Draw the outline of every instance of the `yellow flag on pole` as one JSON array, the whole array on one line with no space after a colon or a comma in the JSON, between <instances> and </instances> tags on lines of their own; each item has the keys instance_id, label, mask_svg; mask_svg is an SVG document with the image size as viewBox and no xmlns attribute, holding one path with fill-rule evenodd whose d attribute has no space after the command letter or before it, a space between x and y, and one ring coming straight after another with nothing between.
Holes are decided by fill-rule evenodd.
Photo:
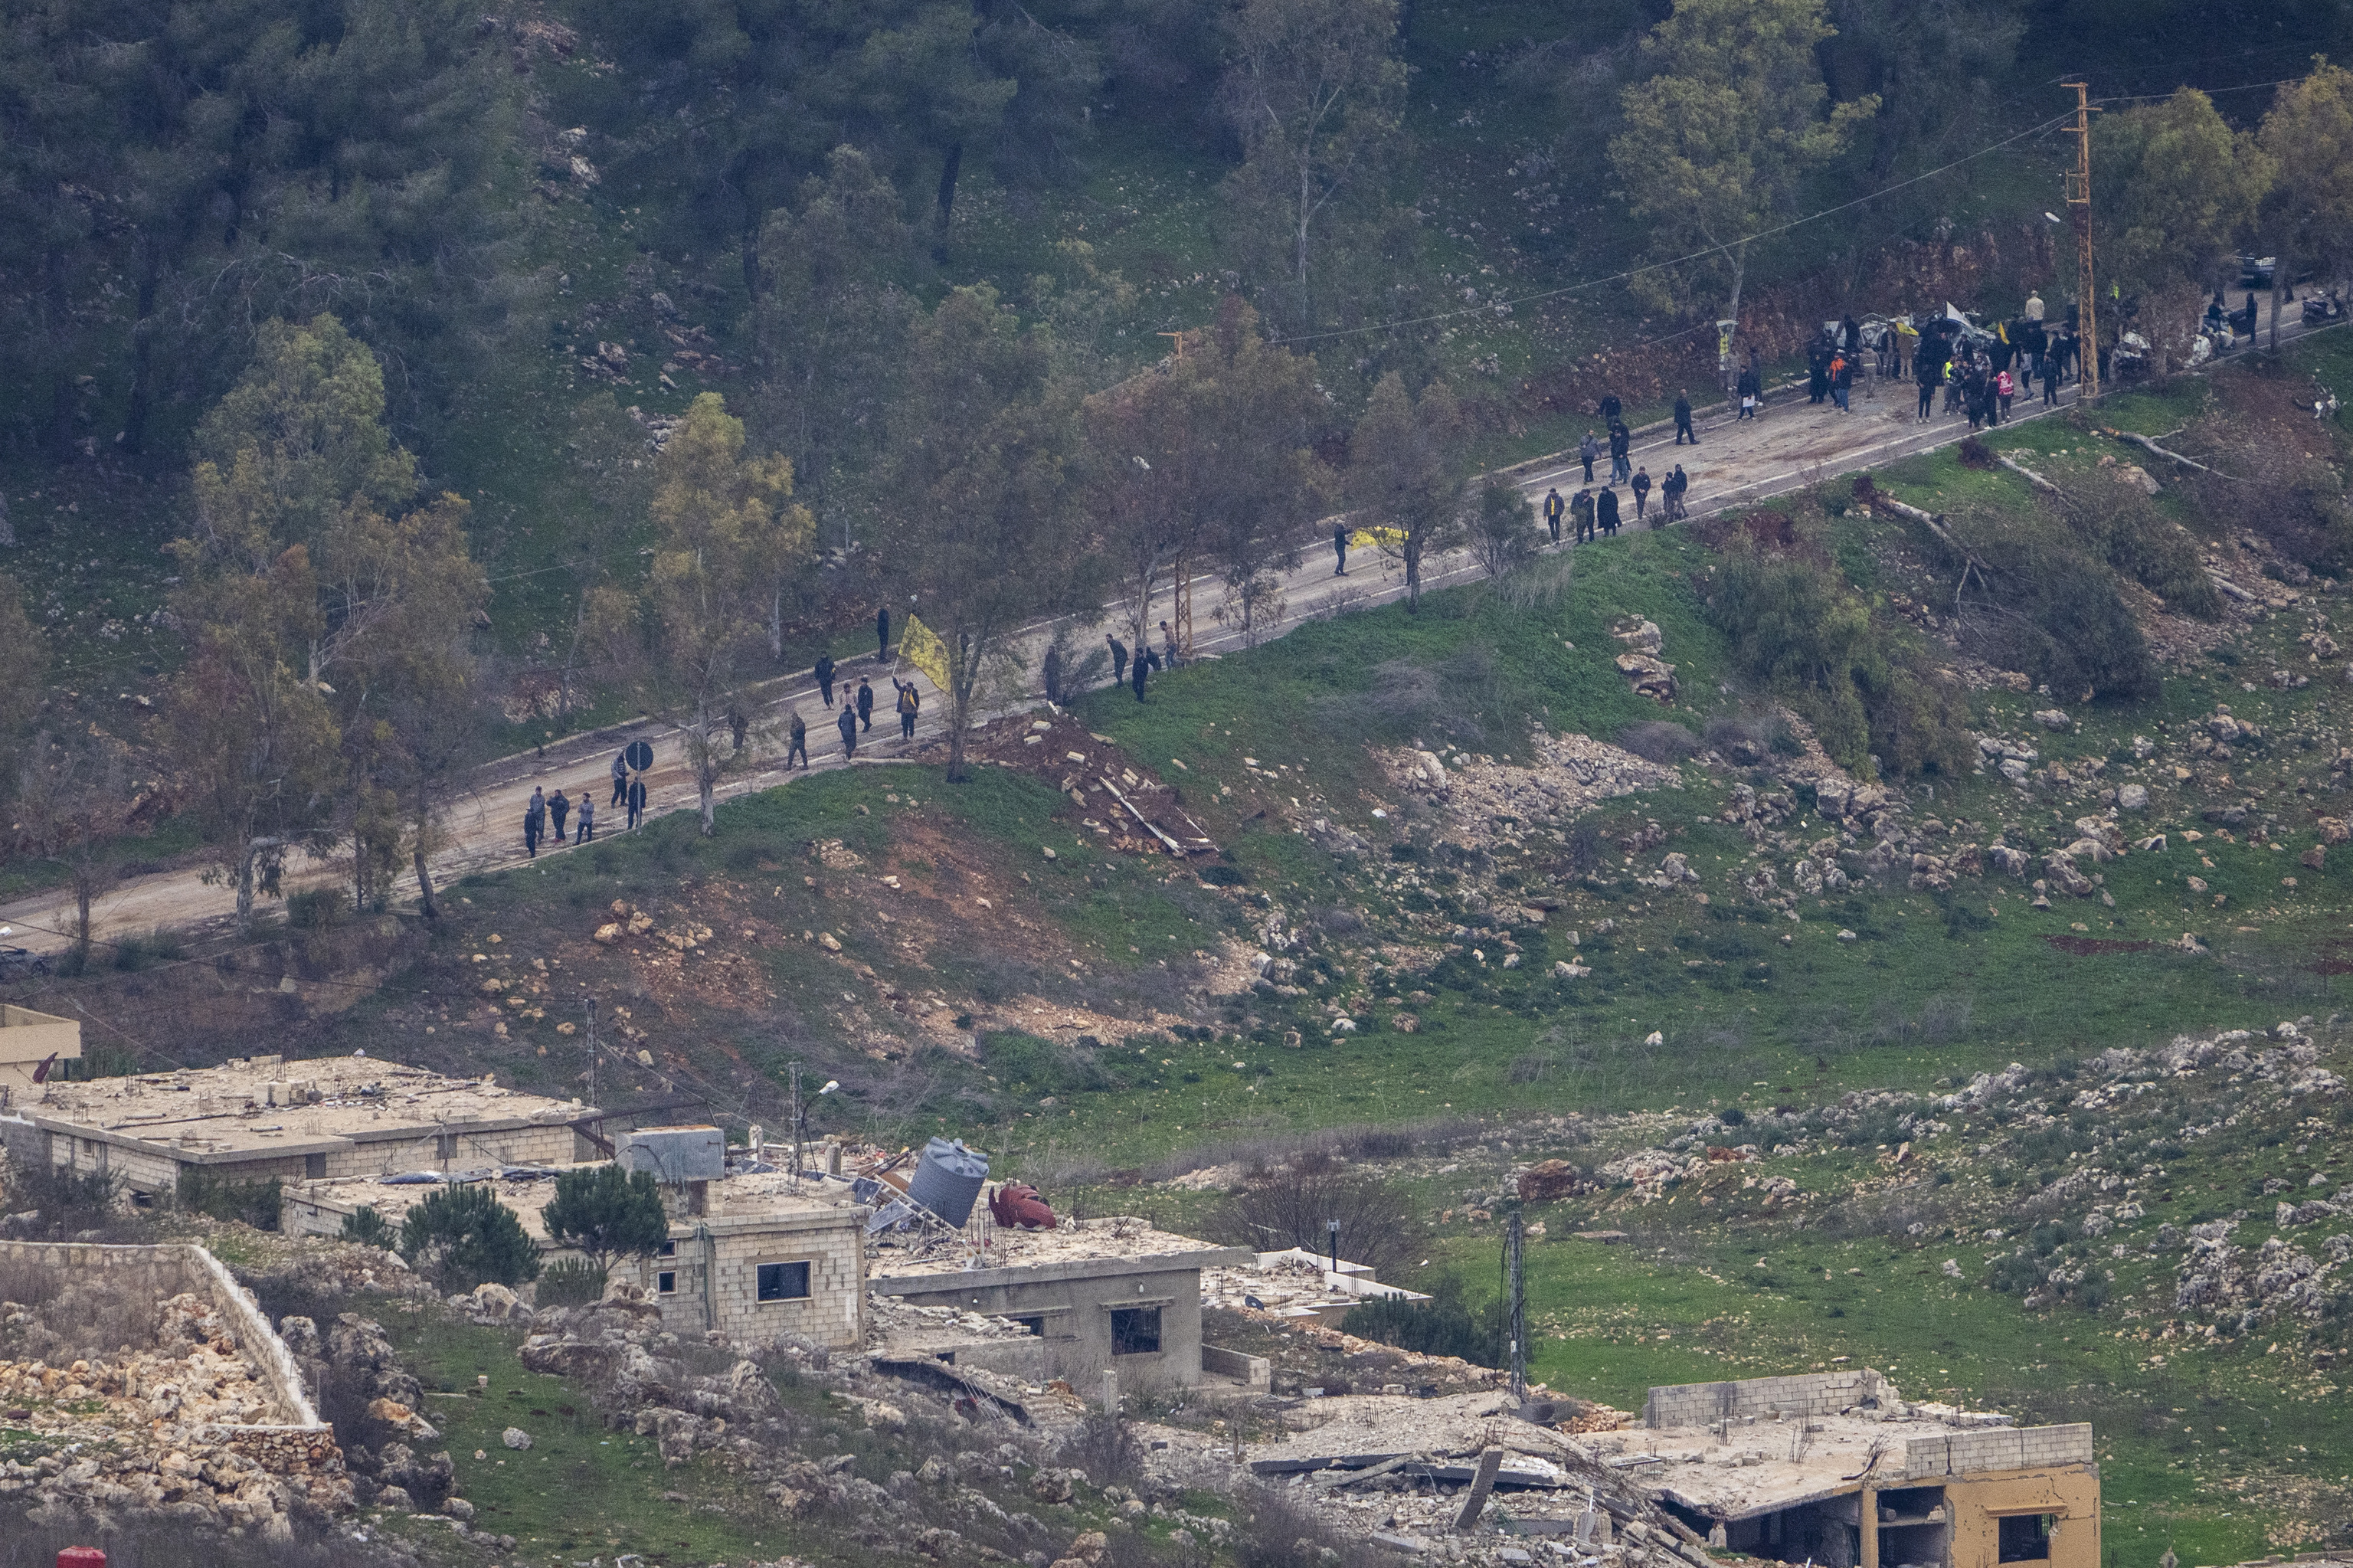
<instances>
[{"instance_id":1,"label":"yellow flag on pole","mask_svg":"<svg viewBox=\"0 0 2353 1568\"><path fill-rule=\"evenodd\" d=\"M924 673L944 693L950 686L948 650L939 636L911 613L906 620L900 651L902 657Z\"/></svg>"}]
</instances>

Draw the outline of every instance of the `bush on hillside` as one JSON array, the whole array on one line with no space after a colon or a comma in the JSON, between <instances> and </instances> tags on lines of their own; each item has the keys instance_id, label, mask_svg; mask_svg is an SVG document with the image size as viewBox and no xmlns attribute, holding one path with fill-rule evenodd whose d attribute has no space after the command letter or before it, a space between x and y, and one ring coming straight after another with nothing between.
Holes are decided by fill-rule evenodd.
<instances>
[{"instance_id":1,"label":"bush on hillside","mask_svg":"<svg viewBox=\"0 0 2353 1568\"><path fill-rule=\"evenodd\" d=\"M1440 1282L1430 1300L1416 1303L1395 1298L1376 1298L1351 1308L1343 1320L1341 1331L1411 1352L1455 1357L1487 1367L1503 1367L1507 1349L1501 1300L1473 1309L1462 1303L1460 1282L1450 1275Z\"/></svg>"},{"instance_id":2,"label":"bush on hillside","mask_svg":"<svg viewBox=\"0 0 2353 1568\"><path fill-rule=\"evenodd\" d=\"M241 1222L265 1231L276 1231L280 1226L282 1205L282 1184L276 1178L256 1181L228 1181L198 1167L185 1167L179 1172L175 1194L181 1208L225 1222Z\"/></svg>"},{"instance_id":3,"label":"bush on hillside","mask_svg":"<svg viewBox=\"0 0 2353 1568\"><path fill-rule=\"evenodd\" d=\"M1867 773L1871 755L1890 773L1955 772L1968 766L1972 748L1959 696L1936 679L1924 652L1905 631L1881 619L1835 566L1799 550L1767 550L1743 535L1731 539L1708 600L1708 609L1750 676L1785 697L1811 723L1825 751L1848 768Z\"/></svg>"}]
</instances>

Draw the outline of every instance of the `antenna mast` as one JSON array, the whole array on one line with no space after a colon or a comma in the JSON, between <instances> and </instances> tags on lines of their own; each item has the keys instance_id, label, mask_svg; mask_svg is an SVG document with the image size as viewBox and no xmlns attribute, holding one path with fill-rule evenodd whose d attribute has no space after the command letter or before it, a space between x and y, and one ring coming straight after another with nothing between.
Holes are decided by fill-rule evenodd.
<instances>
[{"instance_id":1,"label":"antenna mast","mask_svg":"<svg viewBox=\"0 0 2353 1568\"><path fill-rule=\"evenodd\" d=\"M2091 164L2089 144L2090 114L2094 111L2088 101L2088 83L2084 79L2063 84L2073 88L2077 98L2075 132L2078 141L2078 165L2065 175L2065 196L2076 238L2079 273L2078 289L2082 362L2079 382L2079 402L2095 400L2099 395L2099 367L2091 213Z\"/></svg>"}]
</instances>

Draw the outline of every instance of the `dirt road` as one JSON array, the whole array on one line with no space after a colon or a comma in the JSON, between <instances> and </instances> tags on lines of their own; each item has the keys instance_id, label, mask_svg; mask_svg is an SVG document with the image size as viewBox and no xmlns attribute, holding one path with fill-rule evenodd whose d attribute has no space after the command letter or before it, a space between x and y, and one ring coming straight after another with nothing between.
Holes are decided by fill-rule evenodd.
<instances>
[{"instance_id":1,"label":"dirt road","mask_svg":"<svg viewBox=\"0 0 2353 1568\"><path fill-rule=\"evenodd\" d=\"M1665 430L1637 437L1631 460L1659 480L1680 460L1693 482L1687 504L1693 516L1759 500L1845 472L1957 441L1969 432L1957 413L1915 422L1913 387L1869 380L1856 386L1852 413L1807 404L1802 392L1782 392L1755 421L1703 417L1698 446L1677 448ZM442 818L448 847L434 862L437 883L525 862L521 820L531 788L591 792L597 801L599 838L620 832L621 812L607 808L611 758L628 739L648 739L657 758L647 778L649 816L696 808L696 792L678 736L649 721L577 737L483 765ZM233 890L192 868L130 879L106 893L94 912L100 938L158 929L195 930L224 926L233 913ZM1260 629L1261 641L1283 634L1302 623L1403 597L1402 567L1369 551L1351 551L1348 576L1334 577L1329 551L1312 547L1283 586L1281 621ZM765 717L778 719L788 705L801 708L818 771L844 767L838 734L810 680L801 675L771 683ZM5 940L42 954L63 949L69 905L54 891L0 906L0 921L13 929ZM861 659L840 667L837 695L868 675L878 693L874 729L861 737L856 766L889 763L907 748L899 738L884 666ZM1240 629L1214 617L1223 592L1214 579L1196 578L1196 654L1220 656L1244 646ZM1558 455L1514 466L1506 475L1535 501L1552 484L1572 496L1583 475L1576 461ZM764 756L721 784L722 799L786 782L778 756ZM943 735L947 701L929 682L908 669L924 694L916 745ZM1426 562L1425 589L1450 586L1479 572L1466 551ZM290 867L289 890L342 884L348 868L332 859ZM1056 625L1042 621L1023 633L1025 668L1036 669ZM2045 417L2039 401L2020 398L2012 423ZM1146 612L1147 625L1175 612L1165 592ZM2284 340L2306 335L2299 311L2281 328ZM1636 527L1628 494L1623 525ZM2075 401L2071 387L2063 391L2063 409ZM577 851L543 847L545 857ZM411 878L397 895L414 899Z\"/></svg>"}]
</instances>

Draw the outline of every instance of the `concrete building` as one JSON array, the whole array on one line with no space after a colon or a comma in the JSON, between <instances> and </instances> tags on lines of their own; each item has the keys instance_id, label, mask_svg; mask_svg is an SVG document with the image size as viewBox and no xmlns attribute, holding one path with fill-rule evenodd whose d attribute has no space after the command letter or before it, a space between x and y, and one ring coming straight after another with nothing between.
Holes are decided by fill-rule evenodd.
<instances>
[{"instance_id":1,"label":"concrete building","mask_svg":"<svg viewBox=\"0 0 2353 1568\"><path fill-rule=\"evenodd\" d=\"M560 1163L594 1157L596 1151L582 1128L596 1120L594 1107L498 1087L492 1081L453 1077L364 1056L295 1060L265 1055L234 1060L216 1067L41 1086L11 1092L0 1118L0 1136L13 1159L115 1175L142 1204L173 1193L181 1171L195 1168L234 1181L301 1181Z\"/></svg>"},{"instance_id":2,"label":"concrete building","mask_svg":"<svg viewBox=\"0 0 2353 1568\"><path fill-rule=\"evenodd\" d=\"M2089 1425L2016 1428L2005 1415L1905 1401L1894 1385L1874 1370L1652 1388L1640 1426L1588 1436L1601 1462L1633 1476L1656 1501L1721 1547L1756 1556L1830 1568L1996 1568L2001 1564L2042 1564L2051 1568L2100 1568L2100 1490Z\"/></svg>"},{"instance_id":3,"label":"concrete building","mask_svg":"<svg viewBox=\"0 0 2353 1568\"><path fill-rule=\"evenodd\" d=\"M960 1243L911 1232L909 1246L884 1243L870 1264L871 1291L918 1306L941 1307L1021 1323L1038 1343L1033 1347L991 1340L943 1354L958 1362L1065 1380L1092 1392L1104 1370L1117 1372L1121 1391L1194 1385L1205 1381L1200 1284L1204 1268L1248 1266L1257 1260L1251 1249L1217 1246L1156 1230L1139 1218L1110 1217L1064 1222L1053 1231L990 1230L984 1256Z\"/></svg>"},{"instance_id":4,"label":"concrete building","mask_svg":"<svg viewBox=\"0 0 2353 1568\"><path fill-rule=\"evenodd\" d=\"M811 1178L796 1186L781 1174L753 1174L664 1187L671 1220L670 1239L659 1256L617 1265L619 1277L642 1287L672 1331L697 1334L714 1329L744 1340L789 1336L837 1350L856 1349L865 1335L865 1261L860 1227L867 1209L851 1199L847 1185ZM287 1189L281 1224L290 1233L339 1234L346 1216L368 1207L397 1228L411 1208L437 1190L436 1184L346 1177L298 1183ZM543 1213L566 1165L480 1176L543 1247L546 1262L580 1255L548 1237Z\"/></svg>"},{"instance_id":5,"label":"concrete building","mask_svg":"<svg viewBox=\"0 0 2353 1568\"><path fill-rule=\"evenodd\" d=\"M37 1074L44 1077L64 1062L79 1059L81 1054L80 1027L77 1021L49 1015L8 1003L0 1003L0 1109L13 1099L27 1094L38 1094L43 1086L36 1082Z\"/></svg>"}]
</instances>

